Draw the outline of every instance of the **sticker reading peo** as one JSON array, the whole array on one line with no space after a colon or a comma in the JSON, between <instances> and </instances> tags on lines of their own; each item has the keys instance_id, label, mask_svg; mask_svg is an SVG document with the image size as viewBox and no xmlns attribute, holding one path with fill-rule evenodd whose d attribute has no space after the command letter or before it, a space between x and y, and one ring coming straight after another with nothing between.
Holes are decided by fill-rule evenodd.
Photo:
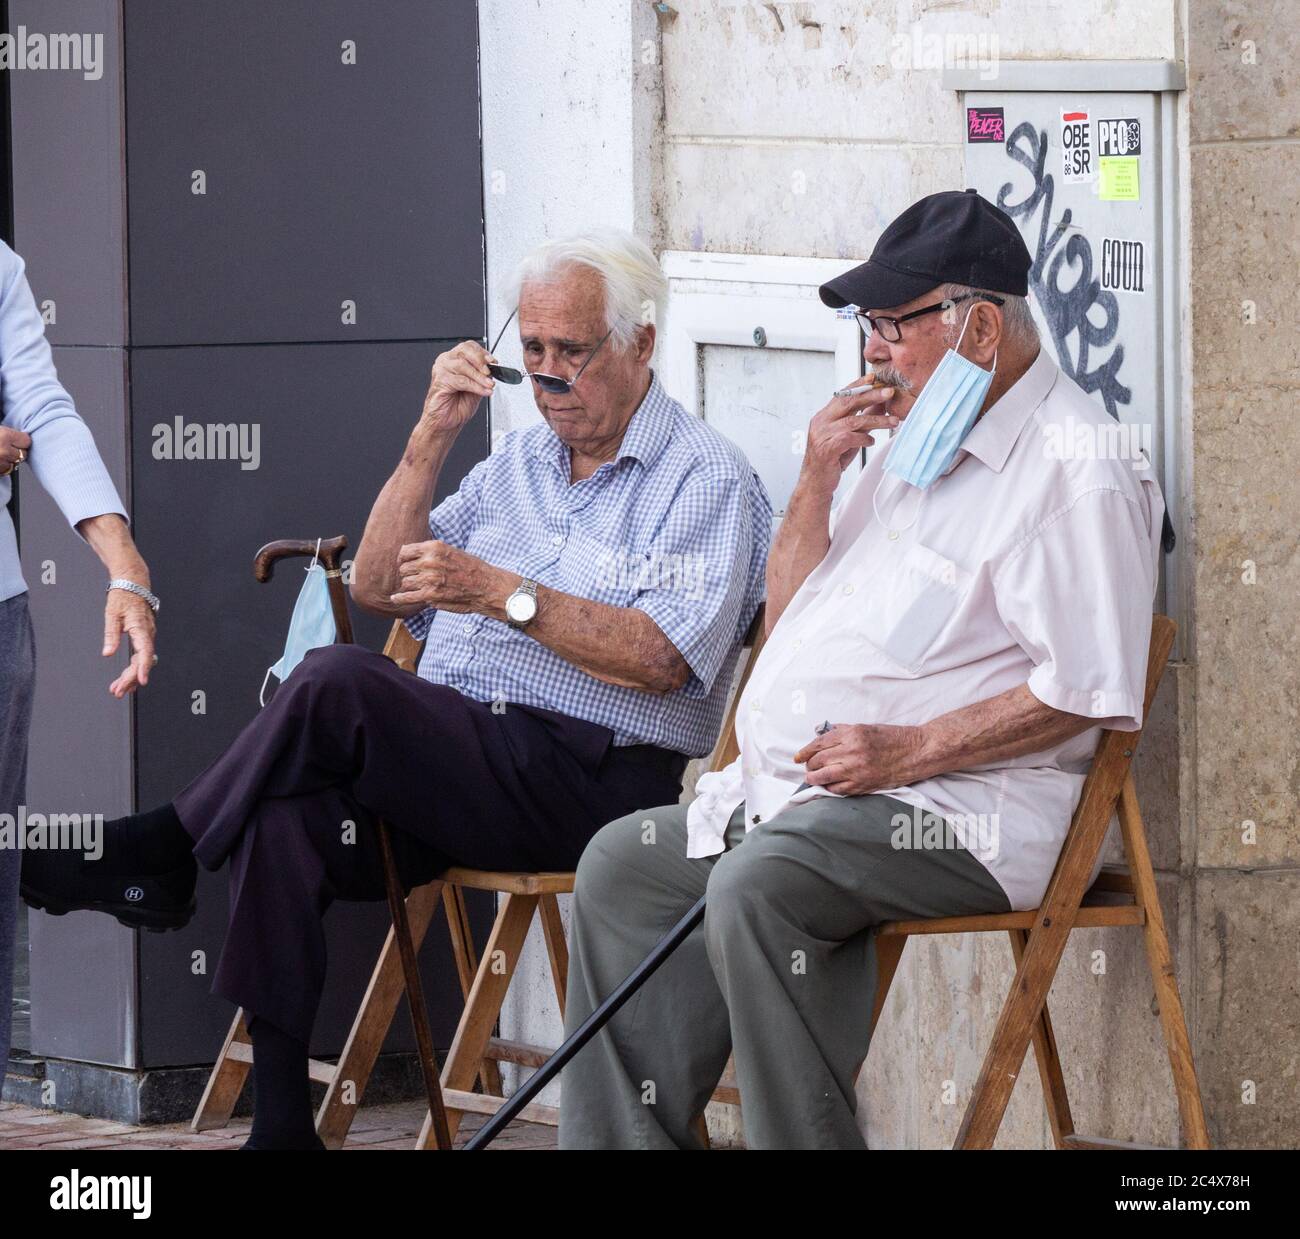
<instances>
[{"instance_id":1,"label":"sticker reading peo","mask_svg":"<svg viewBox=\"0 0 1300 1239\"><path fill-rule=\"evenodd\" d=\"M1116 118L1106 119L1098 118L1097 123L1097 152L1099 157L1116 156L1135 156L1141 153L1141 129L1139 120L1135 118Z\"/></svg>"}]
</instances>

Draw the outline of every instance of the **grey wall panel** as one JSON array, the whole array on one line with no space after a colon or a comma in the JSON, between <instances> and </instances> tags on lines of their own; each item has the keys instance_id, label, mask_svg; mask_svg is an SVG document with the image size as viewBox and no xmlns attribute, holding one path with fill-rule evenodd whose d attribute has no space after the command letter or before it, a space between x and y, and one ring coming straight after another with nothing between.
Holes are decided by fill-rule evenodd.
<instances>
[{"instance_id":1,"label":"grey wall panel","mask_svg":"<svg viewBox=\"0 0 1300 1239\"><path fill-rule=\"evenodd\" d=\"M484 329L476 10L473 0L371 0L363 5L351 0L225 0L220 5L178 4L171 0L130 0L125 9L132 344L161 344L404 339L481 335ZM356 325L341 322L343 301L356 302ZM195 170L206 176L206 193L192 193ZM341 62L347 40L356 47L356 64Z\"/></svg>"},{"instance_id":2,"label":"grey wall panel","mask_svg":"<svg viewBox=\"0 0 1300 1239\"><path fill-rule=\"evenodd\" d=\"M131 811L131 702L113 699L106 687L126 663L125 651L113 659L101 656L105 574L102 565L29 472L22 481L22 556L37 644L36 700L30 743L28 805L38 812L103 813L107 819ZM34 911L31 915L32 1038L36 1053L124 1066L133 1066L135 994L135 935L101 914L80 913L58 918ZM123 349L57 348L53 349L58 375L92 432L114 482L126 501L126 381Z\"/></svg>"},{"instance_id":3,"label":"grey wall panel","mask_svg":"<svg viewBox=\"0 0 1300 1239\"><path fill-rule=\"evenodd\" d=\"M126 341L124 182L122 143L121 17L119 0L10 0L10 31L23 24L31 34L83 35L83 69L15 70L8 73L12 102L14 247L27 263L29 280L39 305L52 300L55 314L46 331L51 344L125 345Z\"/></svg>"},{"instance_id":4,"label":"grey wall panel","mask_svg":"<svg viewBox=\"0 0 1300 1239\"><path fill-rule=\"evenodd\" d=\"M132 434L135 531L163 599L158 670L136 703L113 702L105 689L114 672L98 657L103 571L29 476L18 506L39 645L37 716L32 739L32 800L96 807L110 817L169 798L219 753L254 711L264 667L278 657L298 584L291 571L264 588L251 580L252 551L271 537L346 532L353 541L419 410L434 355L450 341L483 335L484 319L475 3L337 0L179 4L161 0L12 0L9 28L103 36L101 75L8 72L14 96L15 238L38 299L57 303L51 342L102 347L55 348L62 376L96 433L124 494ZM225 875L201 874L199 918L183 934L138 935L99 915L32 916L33 1048L44 1055L134 1067L212 1061L230 1012L190 975L190 951L202 945L214 963L226 928ZM337 1052L386 927L384 906L339 904L328 921L332 966L314 1050ZM153 429L174 420L258 426L258 469L227 460L157 460ZM436 1034L445 1045L460 1000L440 926L424 950ZM445 492L488 450L483 420L465 433L447 466ZM358 619L358 639L378 647L389 624L370 616ZM122 343L159 346L248 343L251 348L138 348L124 363ZM208 195L189 193L196 166L208 172ZM39 585L44 560L57 562L57 587ZM472 901L477 929L489 921L489 900ZM357 302L356 326L339 321L344 299ZM127 303L123 238L129 239L132 299ZM410 1046L404 1016L387 1044ZM193 690L207 692L207 714L191 712ZM356 66L341 63L343 41L355 40ZM129 238L123 185L130 178Z\"/></svg>"},{"instance_id":5,"label":"grey wall panel","mask_svg":"<svg viewBox=\"0 0 1300 1239\"><path fill-rule=\"evenodd\" d=\"M272 538L346 535L355 550L374 499L396 465L421 408L433 358L452 341L433 343L339 344L134 350L132 354L133 456L138 538L162 601L159 666L138 707L138 789L141 808L167 801L221 753L256 712L265 668L279 657L305 564L285 563L269 585L258 585L252 575L253 554ZM209 978L225 935L226 874L202 874L200 915L182 932L140 938L143 1066L212 1061L230 1019L230 1007L208 994L210 981L191 972L191 951L207 952ZM318 1022L317 1053L338 1052L384 935L385 905L338 905L329 919L331 987ZM245 444L258 444L257 468L243 469L238 459L162 460L154 454L179 416L186 425L228 424L245 427ZM432 938L426 957L442 967L430 976L430 1007L443 1016L442 1036L459 1007L459 992L443 946ZM470 465L487 453L486 421L482 415L463 433L438 494L453 490ZM358 614L358 641L380 649L391 622ZM194 692L205 693L206 714L192 712Z\"/></svg>"}]
</instances>

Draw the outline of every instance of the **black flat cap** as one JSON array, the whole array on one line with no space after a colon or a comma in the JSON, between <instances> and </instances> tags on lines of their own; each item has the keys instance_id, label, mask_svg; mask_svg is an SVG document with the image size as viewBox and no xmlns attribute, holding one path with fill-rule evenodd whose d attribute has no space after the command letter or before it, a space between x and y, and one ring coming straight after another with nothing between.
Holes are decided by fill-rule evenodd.
<instances>
[{"instance_id":1,"label":"black flat cap","mask_svg":"<svg viewBox=\"0 0 1300 1239\"><path fill-rule=\"evenodd\" d=\"M1033 261L1011 217L971 189L931 194L910 206L884 230L867 262L826 283L819 289L822 302L836 309L851 305L872 309L886 309L904 304L943 283L955 283L1024 297L1028 290L1028 273Z\"/></svg>"}]
</instances>

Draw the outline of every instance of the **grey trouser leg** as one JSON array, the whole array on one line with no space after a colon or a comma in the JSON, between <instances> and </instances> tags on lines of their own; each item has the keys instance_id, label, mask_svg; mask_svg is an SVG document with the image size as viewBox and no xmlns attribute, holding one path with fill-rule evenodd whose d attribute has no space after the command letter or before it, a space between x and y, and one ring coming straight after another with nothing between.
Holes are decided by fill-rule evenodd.
<instances>
[{"instance_id":1,"label":"grey trouser leg","mask_svg":"<svg viewBox=\"0 0 1300 1239\"><path fill-rule=\"evenodd\" d=\"M749 1148L865 1148L856 1120L854 1077L867 1052L876 982L874 928L888 920L1011 910L1005 894L983 865L962 847L916 850L893 847L894 814L912 824L912 808L886 796L819 799L785 809L779 816L743 835L743 806L733 815L727 831L729 850L714 858L686 860L686 806L658 808L613 821L593 838L579 865L571 926L566 1035L646 956L657 941L703 892L708 898L705 922L563 1073L560 1148L699 1148L695 1123L733 1049Z\"/></svg>"},{"instance_id":2,"label":"grey trouser leg","mask_svg":"<svg viewBox=\"0 0 1300 1239\"><path fill-rule=\"evenodd\" d=\"M28 599L25 593L0 603L0 813L15 819L24 800L28 738L34 683L34 639L28 611ZM10 1051L15 936L22 853L16 848L0 848L0 1080Z\"/></svg>"}]
</instances>

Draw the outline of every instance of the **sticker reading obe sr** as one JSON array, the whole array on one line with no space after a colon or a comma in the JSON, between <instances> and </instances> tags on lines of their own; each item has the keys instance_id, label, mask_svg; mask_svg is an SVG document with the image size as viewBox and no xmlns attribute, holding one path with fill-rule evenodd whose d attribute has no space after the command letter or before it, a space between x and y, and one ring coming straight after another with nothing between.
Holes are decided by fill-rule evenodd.
<instances>
[{"instance_id":1,"label":"sticker reading obe sr","mask_svg":"<svg viewBox=\"0 0 1300 1239\"><path fill-rule=\"evenodd\" d=\"M1089 111L1081 109L1061 109L1062 178L1065 183L1085 182L1091 180L1094 173L1090 118Z\"/></svg>"}]
</instances>

